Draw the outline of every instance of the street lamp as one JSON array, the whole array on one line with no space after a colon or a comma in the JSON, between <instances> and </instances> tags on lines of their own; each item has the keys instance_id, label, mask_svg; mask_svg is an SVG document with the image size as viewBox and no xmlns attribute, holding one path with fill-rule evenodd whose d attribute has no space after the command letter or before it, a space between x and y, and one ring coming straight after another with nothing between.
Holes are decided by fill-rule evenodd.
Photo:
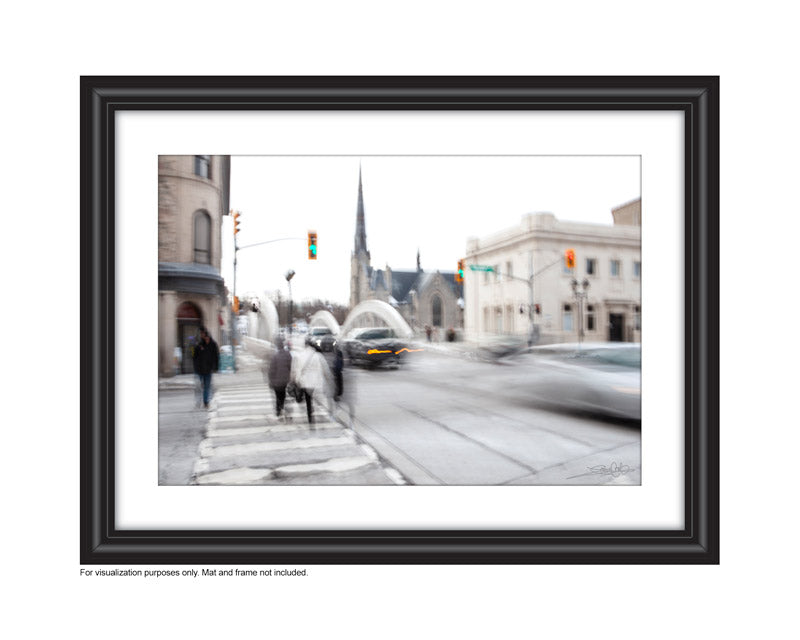
<instances>
[{"instance_id":1,"label":"street lamp","mask_svg":"<svg viewBox=\"0 0 800 640\"><path fill-rule=\"evenodd\" d=\"M588 292L590 285L589 281L585 278L580 285L582 288L579 289L579 283L576 279L572 279L571 284L574 296L576 300L578 308L578 320L579 324L578 337L579 350L584 336L584 328L583 309L584 301L588 296Z\"/></svg>"},{"instance_id":2,"label":"street lamp","mask_svg":"<svg viewBox=\"0 0 800 640\"><path fill-rule=\"evenodd\" d=\"M293 307L291 287L291 280L295 274L295 270L288 270L285 275L288 284L289 294L289 319L288 317L289 332L290 336L292 333Z\"/></svg>"}]
</instances>

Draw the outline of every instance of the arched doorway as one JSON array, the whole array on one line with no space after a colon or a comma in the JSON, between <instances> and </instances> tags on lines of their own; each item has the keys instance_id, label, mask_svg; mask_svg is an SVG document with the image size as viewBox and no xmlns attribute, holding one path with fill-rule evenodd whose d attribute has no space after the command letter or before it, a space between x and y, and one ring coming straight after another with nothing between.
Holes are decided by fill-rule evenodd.
<instances>
[{"instance_id":1,"label":"arched doorway","mask_svg":"<svg viewBox=\"0 0 800 640\"><path fill-rule=\"evenodd\" d=\"M197 337L198 331L202 324L202 315L197 306L190 302L184 302L179 305L176 315L177 325L178 347L181 351L175 355L180 359L180 369L181 373L193 373L192 348Z\"/></svg>"},{"instance_id":2,"label":"arched doorway","mask_svg":"<svg viewBox=\"0 0 800 640\"><path fill-rule=\"evenodd\" d=\"M432 310L432 325L435 327L442 327L442 301L440 295L434 295L431 302Z\"/></svg>"}]
</instances>

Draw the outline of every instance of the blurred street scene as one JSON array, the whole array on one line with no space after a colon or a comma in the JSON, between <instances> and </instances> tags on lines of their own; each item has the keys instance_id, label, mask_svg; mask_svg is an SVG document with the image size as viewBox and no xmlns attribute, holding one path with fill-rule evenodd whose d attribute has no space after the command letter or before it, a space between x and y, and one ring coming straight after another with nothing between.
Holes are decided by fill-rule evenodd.
<instances>
[{"instance_id":1,"label":"blurred street scene","mask_svg":"<svg viewBox=\"0 0 800 640\"><path fill-rule=\"evenodd\" d=\"M467 221L447 236L456 249L424 244L437 223L431 217L405 248L417 262L412 268L374 267L366 232L365 179L360 165L341 163L357 180L342 205L337 230L349 226L351 240L324 245L329 227L310 200L324 195L293 192L293 200L310 199L296 215L252 215L230 206L237 197L237 159L224 156L163 156L159 158L159 485L584 485L641 483L641 201L638 197L638 165L626 164L624 185L599 220L563 221L551 213L523 213L521 221L483 236L470 235ZM371 235L375 244L400 241L399 230L377 215ZM437 247L432 268L424 268L421 245ZM242 242L246 221L260 232ZM330 178L340 164L331 163L324 174ZM278 183L258 193L281 191ZM491 223L481 216L476 231ZM292 163L270 165L277 172ZM287 204L267 208L285 211Z\"/></svg>"}]
</instances>

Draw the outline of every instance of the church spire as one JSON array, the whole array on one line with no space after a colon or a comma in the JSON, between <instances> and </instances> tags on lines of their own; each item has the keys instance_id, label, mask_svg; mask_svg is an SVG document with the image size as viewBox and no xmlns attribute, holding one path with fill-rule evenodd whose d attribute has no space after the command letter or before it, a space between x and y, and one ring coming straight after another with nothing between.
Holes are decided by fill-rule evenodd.
<instances>
[{"instance_id":1,"label":"church spire","mask_svg":"<svg viewBox=\"0 0 800 640\"><path fill-rule=\"evenodd\" d=\"M359 181L358 192L357 215L356 231L355 238L355 254L367 253L364 205L363 201L362 178L361 166L359 163Z\"/></svg>"}]
</instances>

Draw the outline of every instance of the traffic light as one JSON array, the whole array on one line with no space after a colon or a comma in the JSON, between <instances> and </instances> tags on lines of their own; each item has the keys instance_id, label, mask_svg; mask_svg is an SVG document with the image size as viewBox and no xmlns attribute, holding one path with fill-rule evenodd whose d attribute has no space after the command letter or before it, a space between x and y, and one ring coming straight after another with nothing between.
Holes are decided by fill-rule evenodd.
<instances>
[{"instance_id":1,"label":"traffic light","mask_svg":"<svg viewBox=\"0 0 800 640\"><path fill-rule=\"evenodd\" d=\"M240 222L239 217L240 219L240 212L236 211L232 213L234 223L233 226L233 231L234 235L238 234L240 230L239 228Z\"/></svg>"},{"instance_id":2,"label":"traffic light","mask_svg":"<svg viewBox=\"0 0 800 640\"><path fill-rule=\"evenodd\" d=\"M238 314L239 312L239 300L238 296L234 296L232 306L234 314Z\"/></svg>"},{"instance_id":3,"label":"traffic light","mask_svg":"<svg viewBox=\"0 0 800 640\"><path fill-rule=\"evenodd\" d=\"M567 249L565 252L565 260L566 268L571 269L575 268L575 251L572 249Z\"/></svg>"},{"instance_id":4,"label":"traffic light","mask_svg":"<svg viewBox=\"0 0 800 640\"><path fill-rule=\"evenodd\" d=\"M317 260L317 233L314 231L308 231L308 260Z\"/></svg>"},{"instance_id":5,"label":"traffic light","mask_svg":"<svg viewBox=\"0 0 800 640\"><path fill-rule=\"evenodd\" d=\"M457 265L457 270L455 276L455 282L462 283L464 279L464 259L459 259Z\"/></svg>"},{"instance_id":6,"label":"traffic light","mask_svg":"<svg viewBox=\"0 0 800 640\"><path fill-rule=\"evenodd\" d=\"M540 315L541 313L541 309L540 304L535 304L534 307L535 313L536 315Z\"/></svg>"}]
</instances>

